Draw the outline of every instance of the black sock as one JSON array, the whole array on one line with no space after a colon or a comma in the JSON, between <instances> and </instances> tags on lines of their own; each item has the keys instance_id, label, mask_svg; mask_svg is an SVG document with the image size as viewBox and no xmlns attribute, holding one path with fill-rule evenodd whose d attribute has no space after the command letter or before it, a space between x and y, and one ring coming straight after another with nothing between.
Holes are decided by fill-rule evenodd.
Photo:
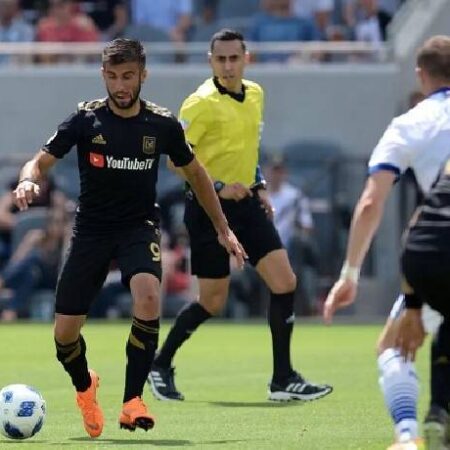
<instances>
[{"instance_id":1,"label":"black sock","mask_svg":"<svg viewBox=\"0 0 450 450\"><path fill-rule=\"evenodd\" d=\"M431 351L431 404L439 406L449 412L450 394L450 387L449 383L450 377L450 322L447 318L441 325L436 336L433 340Z\"/></svg>"},{"instance_id":2,"label":"black sock","mask_svg":"<svg viewBox=\"0 0 450 450\"><path fill-rule=\"evenodd\" d=\"M197 328L198 326L211 317L211 314L207 311L197 302L193 302L185 307L178 315L155 361L156 365L166 368L170 367L173 357L178 349L191 335Z\"/></svg>"},{"instance_id":3,"label":"black sock","mask_svg":"<svg viewBox=\"0 0 450 450\"><path fill-rule=\"evenodd\" d=\"M91 378L88 369L86 357L86 344L82 335L80 335L76 342L64 345L59 343L55 340L56 349L57 351L56 356L63 366L65 370L70 376L73 384L78 392L83 392L87 390L91 383Z\"/></svg>"},{"instance_id":4,"label":"black sock","mask_svg":"<svg viewBox=\"0 0 450 450\"><path fill-rule=\"evenodd\" d=\"M284 381L291 375L293 371L290 360L290 344L293 327L294 317L294 292L283 294L277 294L271 293L271 297L270 301L268 319L272 337L273 363L273 381L279 383Z\"/></svg>"},{"instance_id":5,"label":"black sock","mask_svg":"<svg viewBox=\"0 0 450 450\"><path fill-rule=\"evenodd\" d=\"M149 320L143 320L133 317L131 329L126 348L127 363L126 367L125 388L123 401L124 403L137 396L141 397L145 383L150 371L156 349L158 345L159 325L159 319Z\"/></svg>"}]
</instances>

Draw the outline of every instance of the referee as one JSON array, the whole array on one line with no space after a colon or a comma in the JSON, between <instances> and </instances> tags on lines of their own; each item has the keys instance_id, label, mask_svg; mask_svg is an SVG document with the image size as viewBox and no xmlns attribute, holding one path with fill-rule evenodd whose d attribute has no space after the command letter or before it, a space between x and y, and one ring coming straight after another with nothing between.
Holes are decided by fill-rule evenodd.
<instances>
[{"instance_id":1,"label":"referee","mask_svg":"<svg viewBox=\"0 0 450 450\"><path fill-rule=\"evenodd\" d=\"M22 210L27 208L39 192L39 181L52 166L76 145L81 188L72 241L59 278L56 292L55 329L56 356L70 377L77 393L76 400L82 414L86 432L92 437L99 437L103 428L103 415L97 400L98 375L87 367L86 344L80 332L90 307L105 280L111 261L115 259L121 272L123 283L130 288L133 299L133 320L126 348L127 361L123 405L119 418L120 427L133 431L138 427L146 430L154 426L154 418L148 411L142 399L142 393L158 343L159 327L161 264L160 239L155 207L157 173L160 154L167 154L188 180L214 224L214 239L219 239L226 252L234 253L242 266L245 254L230 229L222 212L210 179L191 151L178 120L166 109L140 98L140 91L147 74L145 67L145 52L140 42L126 39L116 39L108 44L103 51L102 73L108 95L106 99L80 103L76 112L67 118L43 147L21 170L20 180L14 193L16 205Z\"/></svg>"},{"instance_id":2,"label":"referee","mask_svg":"<svg viewBox=\"0 0 450 450\"><path fill-rule=\"evenodd\" d=\"M260 134L263 122L263 90L257 83L243 79L244 68L248 59L245 43L241 34L232 30L224 29L213 35L210 44L209 60L213 73L196 91L185 100L181 108L180 117L189 143L194 147L195 153L215 182L214 186L230 225L244 246L252 264L270 289L269 323L272 335L273 363L273 374L269 388L269 400L289 400L293 399L312 400L325 396L332 391L331 386L309 383L292 368L290 357L290 343L294 320L293 304L296 279L272 220L272 211L258 165ZM199 300L190 304L180 312L165 342L155 360L149 378L151 388L156 398L163 400L183 400L183 396L175 387L172 360L177 350L201 324L211 317L220 313L227 299L230 277L230 263L228 254L216 243L214 228L202 209L195 194L188 189L186 200L185 221L190 236L192 273L199 278Z\"/></svg>"},{"instance_id":3,"label":"referee","mask_svg":"<svg viewBox=\"0 0 450 450\"><path fill-rule=\"evenodd\" d=\"M421 317L421 309L424 302L442 314L443 320L433 340L431 350L431 405L424 424L424 435L429 449L442 449L450 447L450 283L450 159L448 159L439 178L425 199L424 204L417 210L417 216L406 237L401 261L404 278L405 305L406 309L400 319L397 343L404 356L409 359L414 359L417 348L423 343L425 333Z\"/></svg>"}]
</instances>

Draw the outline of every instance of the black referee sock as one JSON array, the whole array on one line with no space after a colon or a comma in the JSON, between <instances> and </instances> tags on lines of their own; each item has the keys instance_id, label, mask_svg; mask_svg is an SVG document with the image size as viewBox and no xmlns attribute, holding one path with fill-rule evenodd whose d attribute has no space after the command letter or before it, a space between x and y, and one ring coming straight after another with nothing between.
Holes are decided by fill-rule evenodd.
<instances>
[{"instance_id":1,"label":"black referee sock","mask_svg":"<svg viewBox=\"0 0 450 450\"><path fill-rule=\"evenodd\" d=\"M159 325L159 319L149 320L143 320L133 317L129 338L127 342L126 349L127 360L125 382L125 388L123 401L124 403L135 397L142 396L144 385L150 371L156 349L158 345Z\"/></svg>"},{"instance_id":2,"label":"black referee sock","mask_svg":"<svg viewBox=\"0 0 450 450\"><path fill-rule=\"evenodd\" d=\"M197 301L189 304L181 310L176 319L174 324L169 333L158 355L155 359L155 365L165 368L169 368L175 354L178 349L191 335L197 328L201 324L211 317L211 314L207 311Z\"/></svg>"},{"instance_id":3,"label":"black referee sock","mask_svg":"<svg viewBox=\"0 0 450 450\"><path fill-rule=\"evenodd\" d=\"M431 404L436 405L450 413L450 386L449 382L450 378L450 322L447 318L441 325L436 336L434 337L431 349Z\"/></svg>"},{"instance_id":4,"label":"black referee sock","mask_svg":"<svg viewBox=\"0 0 450 450\"><path fill-rule=\"evenodd\" d=\"M78 392L83 392L87 390L91 384L91 378L88 369L86 357L86 344L82 335L80 335L76 342L64 345L59 343L55 340L56 349L57 351L56 356L63 366L65 370L70 376L73 384Z\"/></svg>"},{"instance_id":5,"label":"black referee sock","mask_svg":"<svg viewBox=\"0 0 450 450\"><path fill-rule=\"evenodd\" d=\"M290 356L290 344L294 320L294 292L281 294L271 294L268 319L272 337L273 363L273 382L282 383L291 375L293 370L291 365Z\"/></svg>"}]
</instances>

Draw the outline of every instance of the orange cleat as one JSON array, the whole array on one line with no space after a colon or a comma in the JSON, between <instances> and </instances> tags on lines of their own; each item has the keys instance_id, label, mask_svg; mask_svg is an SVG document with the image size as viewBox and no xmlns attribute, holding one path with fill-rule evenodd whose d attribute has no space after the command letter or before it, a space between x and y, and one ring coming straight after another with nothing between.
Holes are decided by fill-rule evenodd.
<instances>
[{"instance_id":1,"label":"orange cleat","mask_svg":"<svg viewBox=\"0 0 450 450\"><path fill-rule=\"evenodd\" d=\"M80 408L84 423L84 427L89 436L95 438L100 436L102 432L104 423L103 414L98 404L96 396L97 389L99 386L99 377L93 370L89 370L91 381L90 387L85 392L77 392L76 400L79 408Z\"/></svg>"},{"instance_id":2,"label":"orange cleat","mask_svg":"<svg viewBox=\"0 0 450 450\"><path fill-rule=\"evenodd\" d=\"M123 404L123 408L119 418L120 429L121 427L130 431L134 431L137 427L146 430L152 429L155 423L155 418L149 414L146 406L140 397L135 397Z\"/></svg>"}]
</instances>

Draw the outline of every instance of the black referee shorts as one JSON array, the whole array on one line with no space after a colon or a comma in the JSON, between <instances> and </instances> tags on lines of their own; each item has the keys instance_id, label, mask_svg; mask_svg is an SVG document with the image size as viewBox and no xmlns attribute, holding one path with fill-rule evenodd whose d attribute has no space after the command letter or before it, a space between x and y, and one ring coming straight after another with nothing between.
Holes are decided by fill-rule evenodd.
<instances>
[{"instance_id":1,"label":"black referee shorts","mask_svg":"<svg viewBox=\"0 0 450 450\"><path fill-rule=\"evenodd\" d=\"M56 291L56 299L55 312L67 315L84 315L88 313L90 306L103 285L109 270L111 261L115 260L121 272L122 281L128 288L131 277L138 273L149 273L155 275L160 281L162 276L160 246L160 234L157 228L149 223L144 225L125 230L112 234L91 236L75 235L72 240L58 280Z\"/></svg>"},{"instance_id":2,"label":"black referee shorts","mask_svg":"<svg viewBox=\"0 0 450 450\"><path fill-rule=\"evenodd\" d=\"M450 254L414 251L406 249L403 252L401 259L402 270L405 278L414 291L415 295L428 304L432 308L439 312L448 319L450 319Z\"/></svg>"},{"instance_id":3,"label":"black referee shorts","mask_svg":"<svg viewBox=\"0 0 450 450\"><path fill-rule=\"evenodd\" d=\"M220 199L222 207L231 228L245 249L249 257L249 262L255 267L258 261L272 251L283 248L279 235L273 223L267 216L259 200L256 196L247 197L240 201ZM184 220L190 237L192 273L200 278L224 278L230 274L230 262L228 252L218 243L217 234L209 218L194 196L187 195Z\"/></svg>"}]
</instances>

